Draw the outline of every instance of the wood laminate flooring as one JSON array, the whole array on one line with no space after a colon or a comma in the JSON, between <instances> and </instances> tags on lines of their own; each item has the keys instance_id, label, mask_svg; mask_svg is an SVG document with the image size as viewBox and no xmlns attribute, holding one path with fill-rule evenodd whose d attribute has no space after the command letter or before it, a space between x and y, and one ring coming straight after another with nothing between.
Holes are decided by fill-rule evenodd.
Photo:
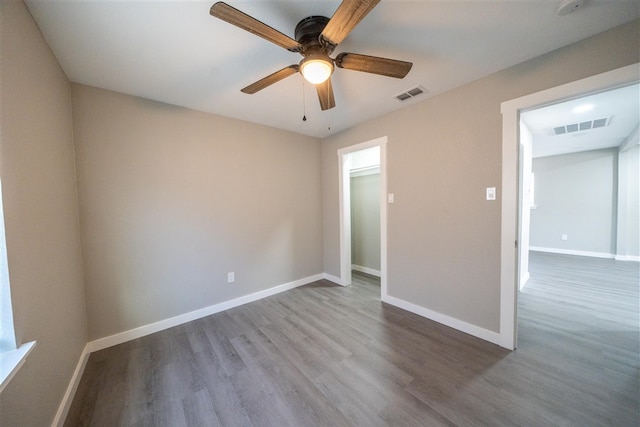
<instances>
[{"instance_id":1,"label":"wood laminate flooring","mask_svg":"<svg viewBox=\"0 0 640 427\"><path fill-rule=\"evenodd\" d=\"M531 279L519 297L519 350L512 352L380 302L380 283L373 277L354 272L354 285L345 288L321 281L91 354L64 426L510 426L639 426L639 396L638 263L531 253Z\"/></svg>"}]
</instances>

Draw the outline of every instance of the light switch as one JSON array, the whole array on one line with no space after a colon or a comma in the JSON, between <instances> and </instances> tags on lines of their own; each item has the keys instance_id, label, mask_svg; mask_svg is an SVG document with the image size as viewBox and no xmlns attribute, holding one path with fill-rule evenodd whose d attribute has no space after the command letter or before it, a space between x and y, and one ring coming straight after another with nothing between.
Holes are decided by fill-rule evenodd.
<instances>
[{"instance_id":1,"label":"light switch","mask_svg":"<svg viewBox=\"0 0 640 427\"><path fill-rule=\"evenodd\" d=\"M388 203L394 203L394 193L389 193L388 196Z\"/></svg>"},{"instance_id":2,"label":"light switch","mask_svg":"<svg viewBox=\"0 0 640 427\"><path fill-rule=\"evenodd\" d=\"M486 200L496 200L496 188L494 187L490 187L486 188Z\"/></svg>"}]
</instances>

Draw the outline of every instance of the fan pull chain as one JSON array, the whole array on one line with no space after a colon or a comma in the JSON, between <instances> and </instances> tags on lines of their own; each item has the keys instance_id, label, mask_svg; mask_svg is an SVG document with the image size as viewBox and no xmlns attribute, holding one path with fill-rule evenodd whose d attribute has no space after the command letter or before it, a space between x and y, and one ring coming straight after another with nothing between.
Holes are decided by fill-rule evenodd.
<instances>
[{"instance_id":1,"label":"fan pull chain","mask_svg":"<svg viewBox=\"0 0 640 427\"><path fill-rule=\"evenodd\" d=\"M302 80L302 90L303 108L303 116L302 121L306 121L307 120L306 115L306 103L305 90L304 77Z\"/></svg>"}]
</instances>

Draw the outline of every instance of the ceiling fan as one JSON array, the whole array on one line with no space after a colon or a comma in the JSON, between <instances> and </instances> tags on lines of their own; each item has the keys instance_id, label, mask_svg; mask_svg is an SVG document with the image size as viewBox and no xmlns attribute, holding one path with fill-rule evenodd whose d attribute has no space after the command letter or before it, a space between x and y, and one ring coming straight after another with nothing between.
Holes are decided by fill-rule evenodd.
<instances>
[{"instance_id":1,"label":"ceiling fan","mask_svg":"<svg viewBox=\"0 0 640 427\"><path fill-rule=\"evenodd\" d=\"M306 80L315 85L322 110L327 110L336 106L331 81L331 76L335 67L398 78L405 78L413 64L409 62L346 52L340 53L334 58L330 57L337 45L342 42L358 23L378 4L381 0L343 0L331 19L321 16L310 16L300 21L295 28L295 40L284 34L223 2L217 2L210 9L211 15L265 39L292 52L300 53L303 57L299 64L290 65L265 77L242 89L244 93L253 94L300 71Z\"/></svg>"}]
</instances>

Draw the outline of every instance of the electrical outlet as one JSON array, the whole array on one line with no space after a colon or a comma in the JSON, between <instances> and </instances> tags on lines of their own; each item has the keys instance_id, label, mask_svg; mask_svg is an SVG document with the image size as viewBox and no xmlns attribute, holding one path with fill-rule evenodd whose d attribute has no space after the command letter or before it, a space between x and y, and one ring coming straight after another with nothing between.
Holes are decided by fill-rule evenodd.
<instances>
[{"instance_id":1,"label":"electrical outlet","mask_svg":"<svg viewBox=\"0 0 640 427\"><path fill-rule=\"evenodd\" d=\"M562 234L561 237L562 240L564 241L568 240L568 235L566 234Z\"/></svg>"},{"instance_id":2,"label":"electrical outlet","mask_svg":"<svg viewBox=\"0 0 640 427\"><path fill-rule=\"evenodd\" d=\"M234 283L235 281L235 273L233 272L229 272L227 276L227 279L228 283Z\"/></svg>"}]
</instances>

